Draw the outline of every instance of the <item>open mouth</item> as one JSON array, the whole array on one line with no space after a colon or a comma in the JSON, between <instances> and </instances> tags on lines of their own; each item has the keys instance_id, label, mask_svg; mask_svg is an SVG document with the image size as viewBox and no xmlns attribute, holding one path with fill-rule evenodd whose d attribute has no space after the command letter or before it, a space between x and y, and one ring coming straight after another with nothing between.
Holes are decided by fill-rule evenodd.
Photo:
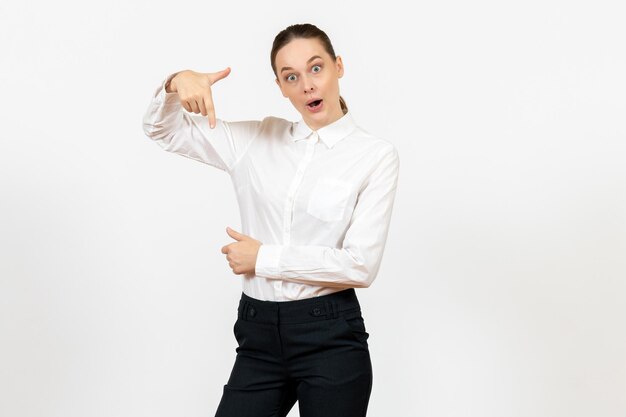
<instances>
[{"instance_id":1,"label":"open mouth","mask_svg":"<svg viewBox=\"0 0 626 417\"><path fill-rule=\"evenodd\" d=\"M321 104L322 100L323 99L319 99L307 104L307 106L311 108L315 108L319 106Z\"/></svg>"}]
</instances>

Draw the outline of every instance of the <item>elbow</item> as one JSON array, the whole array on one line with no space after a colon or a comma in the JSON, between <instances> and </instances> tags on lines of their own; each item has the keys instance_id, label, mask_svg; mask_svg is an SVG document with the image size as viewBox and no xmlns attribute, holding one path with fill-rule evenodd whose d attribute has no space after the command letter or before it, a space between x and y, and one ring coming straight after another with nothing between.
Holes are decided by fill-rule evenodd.
<instances>
[{"instance_id":1,"label":"elbow","mask_svg":"<svg viewBox=\"0 0 626 417\"><path fill-rule=\"evenodd\" d=\"M359 287L357 288L366 288L370 287L374 280L376 275L371 271L368 271L367 273L363 275L359 281Z\"/></svg>"},{"instance_id":2,"label":"elbow","mask_svg":"<svg viewBox=\"0 0 626 417\"><path fill-rule=\"evenodd\" d=\"M358 288L366 288L370 287L377 277L381 264L382 256L379 254L366 253L353 247L354 248L344 248L343 250L349 259L350 266L347 272L348 277L347 278L353 287Z\"/></svg>"},{"instance_id":3,"label":"elbow","mask_svg":"<svg viewBox=\"0 0 626 417\"><path fill-rule=\"evenodd\" d=\"M153 113L155 112L148 110L144 115L142 119L142 129L145 135L149 138L156 141L167 141L171 135L173 131L164 120L158 117Z\"/></svg>"},{"instance_id":4,"label":"elbow","mask_svg":"<svg viewBox=\"0 0 626 417\"><path fill-rule=\"evenodd\" d=\"M347 272L348 280L353 288L368 288L373 282L376 276L377 268L373 267L360 256L351 255L353 262L352 267Z\"/></svg>"},{"instance_id":5,"label":"elbow","mask_svg":"<svg viewBox=\"0 0 626 417\"><path fill-rule=\"evenodd\" d=\"M144 133L147 137L152 138L154 135L155 130L153 125L148 124L144 122L142 125L142 128Z\"/></svg>"},{"instance_id":6,"label":"elbow","mask_svg":"<svg viewBox=\"0 0 626 417\"><path fill-rule=\"evenodd\" d=\"M366 269L358 269L356 270L352 270L348 277L348 280L353 288L368 288L373 282L376 276Z\"/></svg>"},{"instance_id":7,"label":"elbow","mask_svg":"<svg viewBox=\"0 0 626 417\"><path fill-rule=\"evenodd\" d=\"M155 140L162 139L164 135L164 129L160 126L152 122L145 116L142 122L142 128L145 135L150 139Z\"/></svg>"}]
</instances>

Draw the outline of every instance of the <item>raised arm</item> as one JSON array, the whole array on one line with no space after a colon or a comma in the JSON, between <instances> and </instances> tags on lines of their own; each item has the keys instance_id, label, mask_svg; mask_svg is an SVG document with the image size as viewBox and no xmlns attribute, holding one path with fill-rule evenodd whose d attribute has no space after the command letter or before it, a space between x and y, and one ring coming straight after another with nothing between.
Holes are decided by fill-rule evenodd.
<instances>
[{"instance_id":1,"label":"raised arm","mask_svg":"<svg viewBox=\"0 0 626 417\"><path fill-rule=\"evenodd\" d=\"M231 72L229 68L217 73L199 73L189 70L181 71L167 76L155 91L143 117L143 132L166 151L178 154L218 168L229 173L244 154L260 129L262 121L256 120L229 122L216 118L211 93L211 85ZM211 122L214 127L210 127Z\"/></svg>"}]
</instances>

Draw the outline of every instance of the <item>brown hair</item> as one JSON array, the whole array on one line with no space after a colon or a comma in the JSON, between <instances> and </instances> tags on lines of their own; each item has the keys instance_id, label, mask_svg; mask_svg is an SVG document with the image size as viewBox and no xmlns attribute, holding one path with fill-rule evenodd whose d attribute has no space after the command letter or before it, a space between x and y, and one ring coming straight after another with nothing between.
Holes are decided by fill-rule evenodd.
<instances>
[{"instance_id":1,"label":"brown hair","mask_svg":"<svg viewBox=\"0 0 626 417\"><path fill-rule=\"evenodd\" d=\"M279 50L291 41L295 39L302 38L308 39L317 38L322 44L325 50L331 57L336 62L336 56L331 42L326 33L314 25L306 23L304 24L296 24L289 26L277 34L273 42L272 48L270 56L272 69L276 77L277 75L275 60L276 56ZM339 99L341 108L344 114L348 113L348 108L344 99L340 95Z\"/></svg>"}]
</instances>

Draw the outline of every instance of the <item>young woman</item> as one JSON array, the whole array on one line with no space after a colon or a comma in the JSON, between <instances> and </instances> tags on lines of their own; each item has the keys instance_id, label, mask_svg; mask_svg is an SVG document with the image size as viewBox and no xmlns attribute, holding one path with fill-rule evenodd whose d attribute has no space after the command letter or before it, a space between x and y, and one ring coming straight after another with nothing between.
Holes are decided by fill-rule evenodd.
<instances>
[{"instance_id":1,"label":"young woman","mask_svg":"<svg viewBox=\"0 0 626 417\"><path fill-rule=\"evenodd\" d=\"M287 27L275 37L271 53L271 64L279 89L302 116L297 123L269 115L262 120L227 121L216 118L211 92L212 85L229 74L230 68L214 73L203 73L187 70L169 75L156 90L143 121L145 134L166 150L227 171L234 186L241 213L242 233L229 228L225 231L236 241L223 247L222 251L235 274L242 275L242 292L233 331L238 344L236 359L216 412L216 417L286 416L297 400L301 417L366 417L373 378L366 328L355 288L369 288L378 273L387 237L398 179L399 159L394 144L367 132L356 124L339 92L339 80L344 74L342 59L335 54L328 36L313 24L298 24Z\"/></svg>"}]
</instances>

